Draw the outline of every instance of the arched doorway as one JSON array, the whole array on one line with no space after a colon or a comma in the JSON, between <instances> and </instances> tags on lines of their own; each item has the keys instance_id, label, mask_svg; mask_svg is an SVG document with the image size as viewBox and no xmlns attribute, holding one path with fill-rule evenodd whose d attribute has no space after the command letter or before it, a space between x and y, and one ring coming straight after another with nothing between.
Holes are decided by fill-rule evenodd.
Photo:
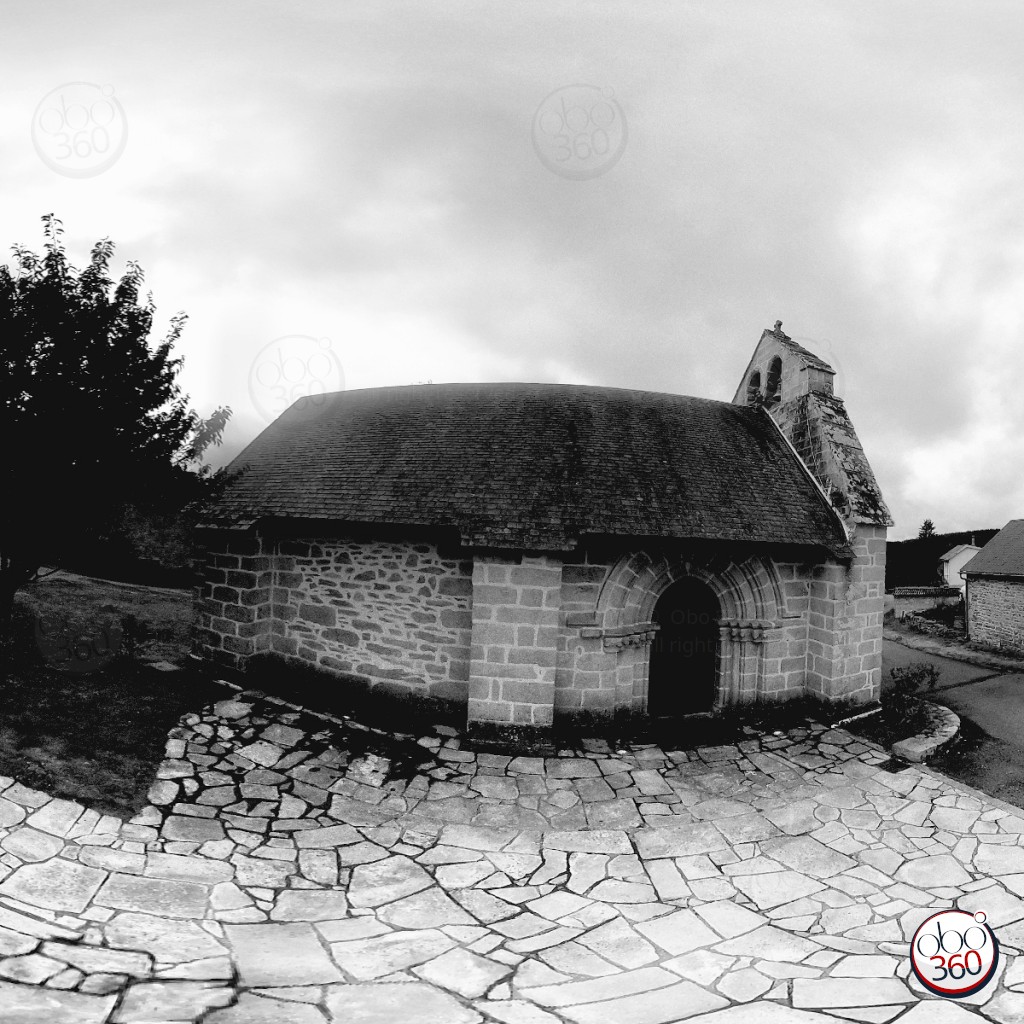
<instances>
[{"instance_id":1,"label":"arched doorway","mask_svg":"<svg viewBox=\"0 0 1024 1024\"><path fill-rule=\"evenodd\" d=\"M715 700L720 609L716 596L706 584L693 577L683 577L668 587L658 600L654 611L653 620L659 627L651 646L648 685L648 715L663 718L711 711Z\"/></svg>"}]
</instances>

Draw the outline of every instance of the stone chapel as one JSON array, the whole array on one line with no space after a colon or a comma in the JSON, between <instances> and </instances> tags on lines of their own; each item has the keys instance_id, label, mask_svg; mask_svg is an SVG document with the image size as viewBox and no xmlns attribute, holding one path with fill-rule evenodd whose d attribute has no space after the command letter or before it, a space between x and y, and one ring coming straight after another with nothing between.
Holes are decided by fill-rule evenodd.
<instances>
[{"instance_id":1,"label":"stone chapel","mask_svg":"<svg viewBox=\"0 0 1024 1024\"><path fill-rule=\"evenodd\" d=\"M455 708L472 738L497 743L543 743L556 722L595 723L618 716L666 719L809 695L823 701L873 702L880 695L886 531L891 519L843 402L833 392L834 369L787 336L779 324L763 332L731 402L617 388L523 383L418 385L347 391L297 402L261 433L230 465L241 472L208 511L198 533L205 581L196 597L195 654L222 671L243 674L262 657L322 671L327 685Z\"/></svg>"}]
</instances>

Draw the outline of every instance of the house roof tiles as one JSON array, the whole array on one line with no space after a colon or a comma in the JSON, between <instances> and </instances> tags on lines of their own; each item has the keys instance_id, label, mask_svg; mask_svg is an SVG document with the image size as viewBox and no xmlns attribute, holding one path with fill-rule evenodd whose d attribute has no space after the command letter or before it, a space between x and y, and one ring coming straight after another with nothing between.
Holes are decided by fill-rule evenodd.
<instances>
[{"instance_id":1,"label":"house roof tiles","mask_svg":"<svg viewBox=\"0 0 1024 1024\"><path fill-rule=\"evenodd\" d=\"M993 575L1024 576L1024 519L1012 520L983 547L960 571L967 575Z\"/></svg>"}]
</instances>

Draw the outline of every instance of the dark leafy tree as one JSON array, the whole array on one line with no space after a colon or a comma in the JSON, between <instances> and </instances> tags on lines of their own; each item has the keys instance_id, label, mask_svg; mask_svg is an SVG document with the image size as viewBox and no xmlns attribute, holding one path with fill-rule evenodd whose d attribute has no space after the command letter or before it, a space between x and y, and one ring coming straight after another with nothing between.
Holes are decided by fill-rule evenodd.
<instances>
[{"instance_id":1,"label":"dark leafy tree","mask_svg":"<svg viewBox=\"0 0 1024 1024\"><path fill-rule=\"evenodd\" d=\"M45 245L41 256L15 244L13 267L0 266L0 417L4 443L0 524L0 621L9 622L15 592L38 575L41 565L60 565L83 549L112 537L131 511L140 516L186 513L224 483L224 476L203 463L204 451L219 443L231 412L224 406L204 420L190 408L176 381L183 359L171 356L187 318L176 314L164 339L150 343L155 309L151 295L140 301L143 271L132 261L116 284L109 274L115 245L107 238L93 246L88 266L80 272L69 264L63 245L61 222L51 214L43 217Z\"/></svg>"},{"instance_id":2,"label":"dark leafy tree","mask_svg":"<svg viewBox=\"0 0 1024 1024\"><path fill-rule=\"evenodd\" d=\"M918 539L927 539L936 536L936 530L933 521L930 519L925 519L919 530Z\"/></svg>"}]
</instances>

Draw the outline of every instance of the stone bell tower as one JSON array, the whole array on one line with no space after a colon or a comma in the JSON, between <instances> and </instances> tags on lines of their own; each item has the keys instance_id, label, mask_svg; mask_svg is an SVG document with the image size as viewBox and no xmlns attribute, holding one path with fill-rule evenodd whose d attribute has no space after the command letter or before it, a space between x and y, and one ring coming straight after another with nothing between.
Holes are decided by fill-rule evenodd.
<instances>
[{"instance_id":1,"label":"stone bell tower","mask_svg":"<svg viewBox=\"0 0 1024 1024\"><path fill-rule=\"evenodd\" d=\"M769 415L813 476L845 524L854 557L849 564L831 564L811 586L808 637L807 691L826 699L876 700L880 697L886 534L893 522L842 399L833 392L834 370L830 365L786 335L779 320L772 329L764 330L733 399L733 404L761 407Z\"/></svg>"}]
</instances>

